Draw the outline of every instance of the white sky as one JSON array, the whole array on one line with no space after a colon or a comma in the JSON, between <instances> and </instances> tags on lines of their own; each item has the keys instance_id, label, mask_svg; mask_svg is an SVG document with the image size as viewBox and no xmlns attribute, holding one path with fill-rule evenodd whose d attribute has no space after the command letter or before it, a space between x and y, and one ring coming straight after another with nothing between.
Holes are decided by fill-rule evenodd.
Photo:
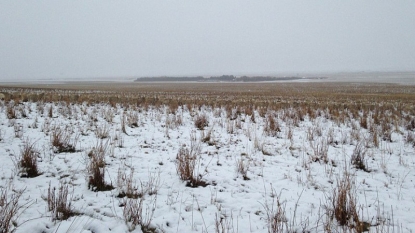
<instances>
[{"instance_id":1,"label":"white sky","mask_svg":"<svg viewBox=\"0 0 415 233\"><path fill-rule=\"evenodd\" d=\"M143 76L175 75L268 74L294 72L379 71L415 71L415 1L386 0L309 1L277 0L235 0L149 1L63 0L37 1L1 0L0 5L0 80L15 78L53 78Z\"/></svg>"}]
</instances>

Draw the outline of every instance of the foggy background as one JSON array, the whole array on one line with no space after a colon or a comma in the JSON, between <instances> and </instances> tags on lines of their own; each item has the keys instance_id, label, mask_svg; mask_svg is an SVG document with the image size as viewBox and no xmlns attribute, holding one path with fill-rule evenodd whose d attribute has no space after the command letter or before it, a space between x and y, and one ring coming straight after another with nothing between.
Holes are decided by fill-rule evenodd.
<instances>
[{"instance_id":1,"label":"foggy background","mask_svg":"<svg viewBox=\"0 0 415 233\"><path fill-rule=\"evenodd\" d=\"M200 75L268 75L286 73L360 71L415 71L415 1L376 1L372 0L330 1L251 1L239 0L221 1L217 0L203 1L102 1L57 1L36 1L2 0L0 4L0 80L46 78L68 79L73 78Z\"/></svg>"}]
</instances>

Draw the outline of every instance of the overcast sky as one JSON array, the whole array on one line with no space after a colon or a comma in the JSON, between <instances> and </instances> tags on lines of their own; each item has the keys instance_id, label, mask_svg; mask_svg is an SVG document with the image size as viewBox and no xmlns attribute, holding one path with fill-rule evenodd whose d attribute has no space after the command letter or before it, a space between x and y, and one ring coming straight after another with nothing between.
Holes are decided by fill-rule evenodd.
<instances>
[{"instance_id":1,"label":"overcast sky","mask_svg":"<svg viewBox=\"0 0 415 233\"><path fill-rule=\"evenodd\" d=\"M55 78L182 75L259 74L348 71L415 71L415 1L385 0L309 1L277 0L227 0L149 1L64 0L37 1L1 0L0 5L0 80L15 78Z\"/></svg>"}]
</instances>

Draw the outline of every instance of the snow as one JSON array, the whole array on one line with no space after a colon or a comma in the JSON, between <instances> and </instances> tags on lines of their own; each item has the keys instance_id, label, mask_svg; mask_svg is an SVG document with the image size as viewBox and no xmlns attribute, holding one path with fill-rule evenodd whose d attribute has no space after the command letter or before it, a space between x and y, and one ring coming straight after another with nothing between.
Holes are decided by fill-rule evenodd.
<instances>
[{"instance_id":1,"label":"snow","mask_svg":"<svg viewBox=\"0 0 415 233\"><path fill-rule=\"evenodd\" d=\"M184 106L173 113L165 106L144 108L113 106L105 104L27 103L20 103L18 108L26 110L27 117L7 118L6 103L2 102L0 114L0 188L12 185L14 190L24 190L19 202L23 207L17 220L16 232L129 232L132 223L125 223L122 207L128 197L118 198L118 194L124 187L117 187L117 177L119 170L129 173L134 170L133 177L139 187L152 183L157 190L156 194L143 194L145 220L151 221L150 226L161 232L216 232L215 224L221 221L226 227L224 232L268 232L267 210L277 210L277 200L284 211L285 230L301 232L305 229L311 232L323 232L332 193L345 171L351 174L361 219L371 224L370 230L374 232L381 227L409 232L415 230L415 167L414 146L405 142L406 129L401 127L399 132L392 133L392 141L385 141L379 138L379 147L369 144L365 145L368 172L355 168L350 161L353 151L360 142L369 137L369 131L358 126L353 126L356 122L337 123L323 115L314 119L306 118L295 125L292 119L284 117L284 109L273 113L282 130L275 136L269 136L263 131L267 121L256 113L256 122L252 122L249 116L239 115L234 121L226 117L225 109L204 107L190 111ZM191 147L191 137L200 141L210 132L210 142L200 142L201 150L197 166L198 172L209 185L195 188L187 187L185 181L180 180L176 170L176 157L181 146ZM88 188L88 154L91 149L98 146L101 141L110 145L106 152L105 181L115 186L114 190L95 192ZM72 208L79 214L66 220L53 222L46 200L49 186L58 188L61 183L69 185ZM39 153L38 163L42 175L32 178L21 178L17 164L21 149L26 141L32 142ZM51 136L55 126L71 133L71 140L78 140L75 153L57 153L51 145ZM328 164L321 160L312 162L316 149L321 148L328 137L330 130L336 143L328 144ZM138 114L138 127L126 127L127 134L122 133L121 126L122 117ZM193 123L198 114L205 114L210 125L203 130L198 130ZM237 165L240 161L249 167L246 180L237 170ZM98 139L96 131L108 127L109 138ZM360 135L361 140L354 140L353 129ZM52 118L47 115L50 106L53 110ZM333 221L332 228L342 229ZM141 232L140 226L131 232ZM292 139L288 138L291 129ZM313 135L310 141L310 130Z\"/></svg>"}]
</instances>

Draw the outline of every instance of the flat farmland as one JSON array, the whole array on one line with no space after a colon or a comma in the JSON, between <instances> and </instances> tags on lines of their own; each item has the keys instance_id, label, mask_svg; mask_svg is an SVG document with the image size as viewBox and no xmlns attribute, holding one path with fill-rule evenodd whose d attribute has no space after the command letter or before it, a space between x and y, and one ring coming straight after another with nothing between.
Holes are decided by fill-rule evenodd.
<instances>
[{"instance_id":1,"label":"flat farmland","mask_svg":"<svg viewBox=\"0 0 415 233\"><path fill-rule=\"evenodd\" d=\"M0 83L0 190L0 225L9 231L29 232L412 232L415 228L415 200L413 194L415 187L415 86L406 84L363 82L343 82L327 80L304 82L232 83L153 83L93 81L34 83Z\"/></svg>"}]
</instances>

